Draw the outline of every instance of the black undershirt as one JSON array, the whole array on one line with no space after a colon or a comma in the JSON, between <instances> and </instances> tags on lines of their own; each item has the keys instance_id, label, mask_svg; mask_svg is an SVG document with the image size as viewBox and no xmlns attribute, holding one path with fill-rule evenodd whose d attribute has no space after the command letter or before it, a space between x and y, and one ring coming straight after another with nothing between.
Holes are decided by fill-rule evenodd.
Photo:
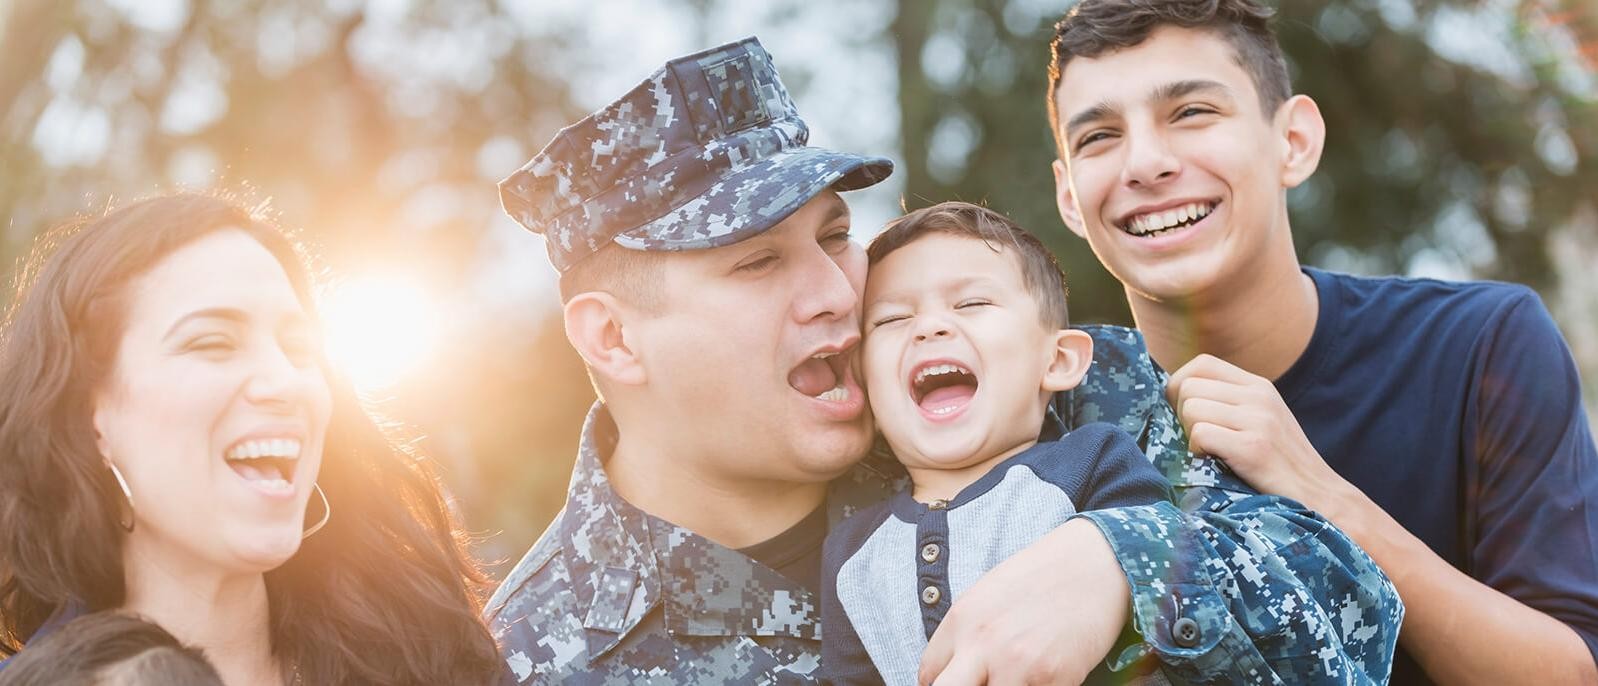
<instances>
[{"instance_id":1,"label":"black undershirt","mask_svg":"<svg viewBox=\"0 0 1598 686\"><path fill-rule=\"evenodd\" d=\"M823 545L827 532L827 515L824 506L818 508L789 529L768 540L739 550L743 554L780 573L813 593L819 593Z\"/></svg>"}]
</instances>

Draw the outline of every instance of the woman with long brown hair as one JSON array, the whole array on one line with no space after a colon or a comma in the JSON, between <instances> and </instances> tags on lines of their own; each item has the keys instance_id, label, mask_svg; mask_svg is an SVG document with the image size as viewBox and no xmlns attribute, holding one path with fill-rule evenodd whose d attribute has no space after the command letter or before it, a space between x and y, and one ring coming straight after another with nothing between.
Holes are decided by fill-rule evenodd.
<instances>
[{"instance_id":1,"label":"woman with long brown hair","mask_svg":"<svg viewBox=\"0 0 1598 686\"><path fill-rule=\"evenodd\" d=\"M0 333L0 653L17 653L29 638L75 614L113 609L139 615L204 651L229 684L481 684L495 681L501 666L492 639L478 618L482 576L467 552L428 463L387 437L321 355L308 274L295 244L267 221L221 198L183 193L146 200L48 234L18 281L18 294Z\"/></svg>"}]
</instances>

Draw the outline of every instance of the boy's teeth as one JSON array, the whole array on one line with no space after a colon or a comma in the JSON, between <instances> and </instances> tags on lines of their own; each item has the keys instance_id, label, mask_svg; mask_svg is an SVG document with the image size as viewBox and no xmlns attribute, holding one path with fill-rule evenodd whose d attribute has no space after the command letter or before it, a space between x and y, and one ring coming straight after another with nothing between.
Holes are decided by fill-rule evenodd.
<instances>
[{"instance_id":1,"label":"boy's teeth","mask_svg":"<svg viewBox=\"0 0 1598 686\"><path fill-rule=\"evenodd\" d=\"M815 397L822 400L832 402L840 402L847 399L849 396L848 390L841 384Z\"/></svg>"},{"instance_id":2,"label":"boy's teeth","mask_svg":"<svg viewBox=\"0 0 1598 686\"><path fill-rule=\"evenodd\" d=\"M948 364L936 365L922 369L916 375L915 382L919 383L929 376L950 373L966 373L963 369L954 365Z\"/></svg>"}]
</instances>

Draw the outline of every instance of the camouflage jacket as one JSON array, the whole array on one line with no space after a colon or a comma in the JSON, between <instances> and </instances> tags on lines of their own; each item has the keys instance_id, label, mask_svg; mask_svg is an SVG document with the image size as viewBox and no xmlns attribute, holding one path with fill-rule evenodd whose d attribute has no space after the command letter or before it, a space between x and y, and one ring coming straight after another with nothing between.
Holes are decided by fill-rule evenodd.
<instances>
[{"instance_id":1,"label":"camouflage jacket","mask_svg":"<svg viewBox=\"0 0 1598 686\"><path fill-rule=\"evenodd\" d=\"M1151 362L1138 332L1117 327L1085 327L1095 337L1095 363L1081 386L1056 398L1055 409L1067 427L1091 421L1110 421L1129 431L1176 488L1181 510L1166 504L1083 513L1105 534L1132 586L1135 641L1114 649L1107 660L1114 669L1144 658L1158 659L1167 678L1179 683L1382 683L1389 673L1403 609L1396 592L1375 564L1340 531L1291 500L1255 494L1214 460L1186 452L1184 435L1163 395L1165 374ZM806 683L814 681L820 656L819 603L810 591L745 556L632 507L610 488L602 460L615 445L615 426L598 404L586 419L566 507L493 595L486 614L516 683ZM827 507L832 522L901 488L904 472L879 450L832 485Z\"/></svg>"}]
</instances>

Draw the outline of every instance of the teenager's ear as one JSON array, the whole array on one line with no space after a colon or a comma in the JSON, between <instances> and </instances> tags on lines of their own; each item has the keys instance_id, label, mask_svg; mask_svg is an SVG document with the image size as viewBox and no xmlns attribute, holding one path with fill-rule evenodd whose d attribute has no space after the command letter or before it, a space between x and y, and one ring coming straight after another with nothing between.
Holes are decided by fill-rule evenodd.
<instances>
[{"instance_id":1,"label":"teenager's ear","mask_svg":"<svg viewBox=\"0 0 1598 686\"><path fill-rule=\"evenodd\" d=\"M1087 332L1074 329L1063 329L1056 332L1052 354L1052 358L1043 378L1042 390L1049 392L1058 392L1072 389L1081 381L1090 367L1093 355L1093 339Z\"/></svg>"},{"instance_id":2,"label":"teenager's ear","mask_svg":"<svg viewBox=\"0 0 1598 686\"><path fill-rule=\"evenodd\" d=\"M641 385L648 379L640 356L628 343L628 310L610 293L596 291L581 293L571 298L563 308L565 330L569 341L593 374L612 383L628 385Z\"/></svg>"},{"instance_id":3,"label":"teenager's ear","mask_svg":"<svg viewBox=\"0 0 1598 686\"><path fill-rule=\"evenodd\" d=\"M1056 191L1055 196L1058 210L1063 221L1068 228L1079 237L1086 238L1085 229L1079 209L1075 202L1067 165L1063 160L1056 158L1052 164Z\"/></svg>"},{"instance_id":4,"label":"teenager's ear","mask_svg":"<svg viewBox=\"0 0 1598 686\"><path fill-rule=\"evenodd\" d=\"M1306 95L1295 95L1280 106L1277 116L1277 127L1280 132L1283 148L1281 181L1285 188L1295 188L1312 175L1318 166L1324 147L1326 131L1324 120L1316 102Z\"/></svg>"}]
</instances>

